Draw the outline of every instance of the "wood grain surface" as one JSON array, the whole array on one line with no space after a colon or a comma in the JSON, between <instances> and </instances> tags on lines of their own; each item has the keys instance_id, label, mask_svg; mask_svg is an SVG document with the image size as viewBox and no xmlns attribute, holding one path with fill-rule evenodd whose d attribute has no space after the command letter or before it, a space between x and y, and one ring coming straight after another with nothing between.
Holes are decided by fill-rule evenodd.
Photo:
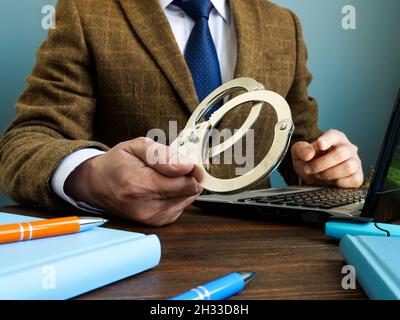
<instances>
[{"instance_id":1,"label":"wood grain surface","mask_svg":"<svg viewBox=\"0 0 400 320\"><path fill-rule=\"evenodd\" d=\"M159 228L145 226L113 216L109 216L110 221L104 227L159 235L162 247L162 256L160 265L153 269L83 295L77 299L163 299L183 292L191 288L232 272L248 270L257 272L257 276L245 290L230 299L367 299L358 284L356 290L344 290L340 284L344 275L340 272L345 264L338 250L338 243L325 238L322 226L272 221L261 217L235 216L209 214L190 206L177 222L171 225ZM1 211L30 215L45 218L53 217L57 214L43 210L14 206L1 208ZM70 212L69 215L76 215L78 212Z\"/></svg>"}]
</instances>

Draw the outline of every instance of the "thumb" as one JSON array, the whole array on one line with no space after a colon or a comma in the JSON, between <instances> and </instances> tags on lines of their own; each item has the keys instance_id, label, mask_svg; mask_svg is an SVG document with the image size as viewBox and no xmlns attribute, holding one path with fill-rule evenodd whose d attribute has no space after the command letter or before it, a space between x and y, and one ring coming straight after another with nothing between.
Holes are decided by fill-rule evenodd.
<instances>
[{"instance_id":1,"label":"thumb","mask_svg":"<svg viewBox=\"0 0 400 320\"><path fill-rule=\"evenodd\" d=\"M142 160L147 166L152 168L163 175L171 177L177 177L186 175L192 172L195 165L179 153L174 149L154 141L149 138L143 138L138 138L130 141L125 144L125 150Z\"/></svg>"}]
</instances>

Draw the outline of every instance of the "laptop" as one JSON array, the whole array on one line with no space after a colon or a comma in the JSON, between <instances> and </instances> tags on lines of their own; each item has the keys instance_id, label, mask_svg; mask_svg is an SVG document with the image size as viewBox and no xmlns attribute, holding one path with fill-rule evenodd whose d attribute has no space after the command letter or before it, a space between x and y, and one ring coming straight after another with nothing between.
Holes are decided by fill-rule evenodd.
<instances>
[{"instance_id":1,"label":"laptop","mask_svg":"<svg viewBox=\"0 0 400 320\"><path fill-rule=\"evenodd\" d=\"M288 187L253 190L231 195L210 194L201 196L194 202L194 206L212 212L234 212L255 213L269 216L284 217L288 218L295 217L308 222L318 222L330 219L365 220L388 221L400 217L400 146L399 142L400 118L400 89L395 104L385 136L371 184L368 190L364 188L356 189L343 189L331 187L290 186Z\"/></svg>"}]
</instances>

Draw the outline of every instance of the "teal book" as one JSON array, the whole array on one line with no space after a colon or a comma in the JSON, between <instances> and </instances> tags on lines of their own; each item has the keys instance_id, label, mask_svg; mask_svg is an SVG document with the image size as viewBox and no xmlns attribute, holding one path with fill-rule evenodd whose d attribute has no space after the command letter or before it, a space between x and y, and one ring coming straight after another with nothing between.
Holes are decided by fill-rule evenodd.
<instances>
[{"instance_id":1,"label":"teal book","mask_svg":"<svg viewBox=\"0 0 400 320\"><path fill-rule=\"evenodd\" d=\"M400 238L395 237L355 236L348 236L343 237L340 243L340 251L348 265L354 266L356 270L356 279L370 299L379 300L400 300Z\"/></svg>"},{"instance_id":2,"label":"teal book","mask_svg":"<svg viewBox=\"0 0 400 320\"><path fill-rule=\"evenodd\" d=\"M79 233L61 236L6 244L0 244L0 300L17 300L68 299L152 268L159 264L161 253L160 243L157 236L98 227ZM41 220L36 218L0 212L0 224L18 223L28 221Z\"/></svg>"}]
</instances>

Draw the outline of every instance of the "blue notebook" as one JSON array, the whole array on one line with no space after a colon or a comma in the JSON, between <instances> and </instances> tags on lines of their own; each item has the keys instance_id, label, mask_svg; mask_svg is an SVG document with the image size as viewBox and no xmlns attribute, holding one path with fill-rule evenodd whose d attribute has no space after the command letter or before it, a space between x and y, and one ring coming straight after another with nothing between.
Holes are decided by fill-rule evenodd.
<instances>
[{"instance_id":1,"label":"blue notebook","mask_svg":"<svg viewBox=\"0 0 400 320\"><path fill-rule=\"evenodd\" d=\"M395 238L368 236L348 236L343 237L340 243L340 251L348 264L354 266L356 270L356 276L357 280L364 290L370 299L381 300L400 300L400 238Z\"/></svg>"},{"instance_id":2,"label":"blue notebook","mask_svg":"<svg viewBox=\"0 0 400 320\"><path fill-rule=\"evenodd\" d=\"M66 299L71 298L154 267L159 264L161 252L160 243L157 236L116 230L97 227L87 231L75 234L0 245L0 300L9 299ZM28 221L41 220L36 218L5 213L0 212L0 224L4 224Z\"/></svg>"}]
</instances>

